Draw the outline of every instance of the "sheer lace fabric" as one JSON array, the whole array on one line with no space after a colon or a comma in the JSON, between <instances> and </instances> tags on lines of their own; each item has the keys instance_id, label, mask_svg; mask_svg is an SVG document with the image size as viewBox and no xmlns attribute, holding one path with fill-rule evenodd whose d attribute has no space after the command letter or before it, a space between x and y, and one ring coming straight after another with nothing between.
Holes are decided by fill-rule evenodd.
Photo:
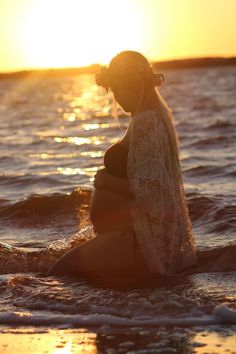
<instances>
[{"instance_id":1,"label":"sheer lace fabric","mask_svg":"<svg viewBox=\"0 0 236 354\"><path fill-rule=\"evenodd\" d=\"M131 204L131 211L133 227L136 235L136 239L142 253L151 272L163 275L170 275L184 268L192 265L196 263L196 257L195 242L185 196L181 171L178 172L177 177L173 172L173 167L171 163L171 156L169 139L167 130L162 119L157 111L148 111L137 115L131 119L131 129L127 167L127 173L131 190L135 198Z\"/></svg>"}]
</instances>

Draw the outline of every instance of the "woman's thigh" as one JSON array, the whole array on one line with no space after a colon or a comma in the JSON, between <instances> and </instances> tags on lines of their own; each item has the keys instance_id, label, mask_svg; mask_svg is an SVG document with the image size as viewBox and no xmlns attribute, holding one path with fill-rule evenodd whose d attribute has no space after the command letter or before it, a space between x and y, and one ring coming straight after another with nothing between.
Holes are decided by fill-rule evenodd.
<instances>
[{"instance_id":1,"label":"woman's thigh","mask_svg":"<svg viewBox=\"0 0 236 354\"><path fill-rule=\"evenodd\" d=\"M108 232L97 236L91 240L82 244L78 249L79 253L79 262L83 271L92 272L107 272L135 270L135 250L134 237L131 230L121 232Z\"/></svg>"},{"instance_id":2,"label":"woman's thigh","mask_svg":"<svg viewBox=\"0 0 236 354\"><path fill-rule=\"evenodd\" d=\"M94 238L87 243L82 244L79 250L80 252L79 258L83 269L88 272L99 271L103 272L116 271L141 271L150 272L150 271L137 243L133 229L122 232L124 233L119 232L105 233Z\"/></svg>"},{"instance_id":3,"label":"woman's thigh","mask_svg":"<svg viewBox=\"0 0 236 354\"><path fill-rule=\"evenodd\" d=\"M144 259L136 243L135 236L132 230L128 230L123 232L114 232L101 234L81 244L69 252L64 256L54 265L49 273L50 274L86 273L95 273L102 272L109 273L123 271L149 271Z\"/></svg>"}]
</instances>

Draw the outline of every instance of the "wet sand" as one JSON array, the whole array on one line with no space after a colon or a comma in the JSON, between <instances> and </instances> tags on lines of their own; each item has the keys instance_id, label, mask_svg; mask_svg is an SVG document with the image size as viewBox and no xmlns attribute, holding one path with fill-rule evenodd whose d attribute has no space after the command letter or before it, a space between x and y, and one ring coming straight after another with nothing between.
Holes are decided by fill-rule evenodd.
<instances>
[{"instance_id":1,"label":"wet sand","mask_svg":"<svg viewBox=\"0 0 236 354\"><path fill-rule=\"evenodd\" d=\"M99 330L93 331L85 328L77 329L53 329L43 328L36 330L33 328L14 328L2 330L0 341L0 352L6 354L20 353L24 354L33 353L46 353L61 354L84 353L92 354L103 353L113 354L118 353L148 353L161 353L165 354L176 353L180 354L185 353L221 353L236 354L236 326L232 327L224 326L209 326L208 328L198 327L193 327L190 329L176 327L167 330L164 327L156 329L151 329L136 327L131 328L125 334L123 329L110 329L109 326L102 326Z\"/></svg>"}]
</instances>

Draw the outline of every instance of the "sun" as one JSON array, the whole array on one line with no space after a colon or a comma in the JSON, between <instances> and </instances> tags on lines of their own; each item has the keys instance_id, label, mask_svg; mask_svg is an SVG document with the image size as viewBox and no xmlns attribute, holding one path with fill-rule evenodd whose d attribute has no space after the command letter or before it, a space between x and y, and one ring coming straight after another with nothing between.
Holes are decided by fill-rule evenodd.
<instances>
[{"instance_id":1,"label":"sun","mask_svg":"<svg viewBox=\"0 0 236 354\"><path fill-rule=\"evenodd\" d=\"M139 50L142 46L143 36L142 27L139 22L142 21L141 12L135 1L89 0L32 0L31 5L26 8L19 27L21 30L19 35L21 50L25 59L31 66L40 68L47 67L55 68L60 67L82 66L94 63L107 63L117 52L128 49L133 50Z\"/></svg>"}]
</instances>

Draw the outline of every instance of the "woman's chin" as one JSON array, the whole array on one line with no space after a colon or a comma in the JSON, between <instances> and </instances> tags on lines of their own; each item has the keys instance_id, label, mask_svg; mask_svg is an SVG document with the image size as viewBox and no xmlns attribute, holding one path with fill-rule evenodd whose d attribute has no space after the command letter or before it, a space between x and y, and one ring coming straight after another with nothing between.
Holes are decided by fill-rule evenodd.
<instances>
[{"instance_id":1,"label":"woman's chin","mask_svg":"<svg viewBox=\"0 0 236 354\"><path fill-rule=\"evenodd\" d=\"M123 110L127 113L131 113L132 111L133 110L129 107L124 107Z\"/></svg>"}]
</instances>

